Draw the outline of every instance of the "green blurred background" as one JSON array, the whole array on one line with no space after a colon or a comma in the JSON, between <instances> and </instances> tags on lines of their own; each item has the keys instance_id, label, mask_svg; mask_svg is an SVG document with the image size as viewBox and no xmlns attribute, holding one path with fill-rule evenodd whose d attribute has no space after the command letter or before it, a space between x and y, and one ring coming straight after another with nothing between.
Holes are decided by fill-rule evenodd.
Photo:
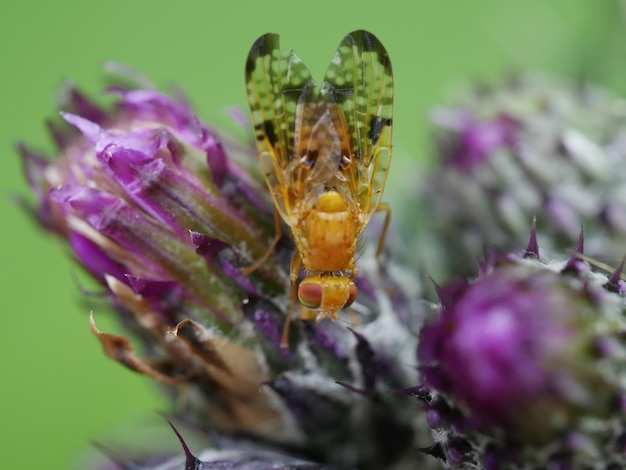
<instances>
[{"instance_id":1,"label":"green blurred background","mask_svg":"<svg viewBox=\"0 0 626 470\"><path fill-rule=\"evenodd\" d=\"M11 201L15 193L27 194L14 144L19 138L48 153L53 149L43 121L56 113L54 98L64 80L70 79L94 96L103 84L102 63L109 59L127 64L147 74L162 90L173 84L183 87L204 119L228 126L227 106L244 105L243 66L248 49L256 37L267 31L281 32L283 48L295 48L315 75L320 78L339 40L351 29L364 28L373 31L385 44L392 59L396 83L394 158L387 190L391 200L410 185L410 174L431 156L428 141L428 110L469 79L489 84L513 70L532 69L598 82L624 93L626 76L623 17L619 2L610 0L529 0L518 2L497 0L417 1L370 0L245 2L233 0L223 2L195 1L172 2L111 0L97 3L73 0L62 2L7 2L0 10L1 60L0 85L2 168L0 172L2 217L6 224L0 232L1 268L0 273L1 331L0 468L85 468L81 457L94 440L115 447L119 436L133 436L132 430L155 423L165 426L157 412L169 409L152 383L105 358L97 341L89 333L87 307L81 304L75 269L61 243L40 231ZM115 330L104 309L94 312L102 330Z\"/></svg>"}]
</instances>

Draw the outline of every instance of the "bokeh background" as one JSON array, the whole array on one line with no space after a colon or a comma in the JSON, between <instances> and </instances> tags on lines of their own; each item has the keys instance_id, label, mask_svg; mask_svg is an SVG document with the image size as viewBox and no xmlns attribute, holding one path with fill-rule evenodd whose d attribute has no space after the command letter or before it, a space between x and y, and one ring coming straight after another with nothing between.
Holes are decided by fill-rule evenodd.
<instances>
[{"instance_id":1,"label":"bokeh background","mask_svg":"<svg viewBox=\"0 0 626 470\"><path fill-rule=\"evenodd\" d=\"M142 428L166 426L158 412L169 409L152 383L105 358L97 341L88 332L88 308L82 303L77 271L61 243L40 231L13 202L15 194L27 194L14 144L20 139L41 150L52 152L53 146L45 131L44 119L56 114L55 97L65 80L72 80L91 96L97 96L103 84L102 62L109 60L125 63L143 72L162 89L175 85L184 89L205 121L230 127L227 110L230 105L245 106L243 66L250 45L262 32L280 32L283 47L296 49L316 77L321 77L341 37L352 29L365 28L375 33L385 44L392 59L396 84L394 127L394 158L386 194L392 203L411 190L411 176L433 156L429 143L428 111L469 80L489 84L514 71L530 69L601 83L623 94L626 90L626 49L623 5L616 0L529 0L511 3L500 0L444 1L346 0L246 2L242 1L123 1L89 2L68 0L61 2L6 2L0 9L0 149L0 215L0 468L85 468L84 455L95 441L112 448L133 440ZM104 308L94 313L102 330L117 331Z\"/></svg>"}]
</instances>

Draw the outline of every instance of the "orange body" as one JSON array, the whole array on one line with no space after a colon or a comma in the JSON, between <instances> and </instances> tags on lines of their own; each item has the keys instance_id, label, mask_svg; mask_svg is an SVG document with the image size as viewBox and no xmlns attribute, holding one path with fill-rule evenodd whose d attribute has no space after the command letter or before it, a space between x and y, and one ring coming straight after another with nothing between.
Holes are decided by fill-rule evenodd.
<instances>
[{"instance_id":1,"label":"orange body","mask_svg":"<svg viewBox=\"0 0 626 470\"><path fill-rule=\"evenodd\" d=\"M356 295L356 287L352 281L356 276L357 272L354 261L357 237L360 231L358 215L350 211L349 206L338 192L330 190L321 194L312 209L293 229L293 236L298 253L294 255L300 258L307 274L306 278L301 282L298 297L305 306L319 310L318 318L324 318L329 315L335 320L338 311L351 303ZM320 286L311 292L312 288L307 286ZM297 276L298 272L292 272L292 276ZM297 268L297 262L292 265Z\"/></svg>"},{"instance_id":2,"label":"orange body","mask_svg":"<svg viewBox=\"0 0 626 470\"><path fill-rule=\"evenodd\" d=\"M280 51L277 34L266 34L257 39L250 50L246 64L246 84L255 136L264 177L273 200L276 213L289 226L296 249L291 265L292 305L296 296L305 308L302 318L311 318L311 310L318 319L329 317L336 319L338 311L352 303L357 295L355 256L359 237L374 213L383 209L387 215L377 253L381 250L390 210L381 200L391 157L391 140L393 85L391 65L386 51L378 39L367 31L357 30L345 36L337 49L320 86L316 84L307 68L295 53ZM280 220L276 217L276 235L268 253L275 245L281 233ZM246 272L256 269L267 258L267 254ZM304 267L304 279L297 285L300 269ZM287 321L283 336L283 345L287 342Z\"/></svg>"}]
</instances>

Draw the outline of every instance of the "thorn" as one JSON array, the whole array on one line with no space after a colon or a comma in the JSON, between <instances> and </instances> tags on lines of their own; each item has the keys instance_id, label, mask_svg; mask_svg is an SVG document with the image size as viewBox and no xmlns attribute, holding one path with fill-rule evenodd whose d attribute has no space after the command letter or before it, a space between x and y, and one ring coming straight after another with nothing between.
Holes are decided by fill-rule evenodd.
<instances>
[{"instance_id":1,"label":"thorn","mask_svg":"<svg viewBox=\"0 0 626 470\"><path fill-rule=\"evenodd\" d=\"M576 249L576 253L581 254L585 253L584 252L584 229L581 225L581 228Z\"/></svg>"},{"instance_id":2,"label":"thorn","mask_svg":"<svg viewBox=\"0 0 626 470\"><path fill-rule=\"evenodd\" d=\"M441 306L444 310L448 310L465 290L469 284L466 280L460 279L450 282L444 287L442 287L429 277L429 278L433 285L439 300Z\"/></svg>"},{"instance_id":3,"label":"thorn","mask_svg":"<svg viewBox=\"0 0 626 470\"><path fill-rule=\"evenodd\" d=\"M581 228L578 239L577 245L573 254L570 258L565 266L562 271L564 273L571 273L578 274L580 271L580 265L583 260L584 262L586 257L583 253L584 249L584 231L582 225Z\"/></svg>"},{"instance_id":4,"label":"thorn","mask_svg":"<svg viewBox=\"0 0 626 470\"><path fill-rule=\"evenodd\" d=\"M169 419L166 419L168 423L174 432L177 437L183 448L186 460L184 470L195 470L199 468L200 460L195 457L191 452L184 439L177 429Z\"/></svg>"},{"instance_id":5,"label":"thorn","mask_svg":"<svg viewBox=\"0 0 626 470\"><path fill-rule=\"evenodd\" d=\"M425 454L430 455L444 462L448 461L446 457L445 451L439 442L431 446L427 447L418 448L418 450Z\"/></svg>"},{"instance_id":6,"label":"thorn","mask_svg":"<svg viewBox=\"0 0 626 470\"><path fill-rule=\"evenodd\" d=\"M405 396L412 397L416 398L423 402L428 403L432 402L433 398L432 393L425 386L420 385L407 388L400 389L393 391L397 394Z\"/></svg>"},{"instance_id":7,"label":"thorn","mask_svg":"<svg viewBox=\"0 0 626 470\"><path fill-rule=\"evenodd\" d=\"M610 291L618 293L620 289L619 288L619 282L622 277L622 273L624 265L626 262L626 257L624 257L621 262L619 266L618 266L610 277L606 285L607 289Z\"/></svg>"},{"instance_id":8,"label":"thorn","mask_svg":"<svg viewBox=\"0 0 626 470\"><path fill-rule=\"evenodd\" d=\"M438 298L441 304L444 308L445 310L450 304L450 300L446 294L445 291L432 277L428 276L428 277L432 284L434 288Z\"/></svg>"},{"instance_id":9,"label":"thorn","mask_svg":"<svg viewBox=\"0 0 626 470\"><path fill-rule=\"evenodd\" d=\"M335 382L335 383L347 389L364 397L369 398L370 398L371 394L366 391L355 387L344 382L338 381Z\"/></svg>"},{"instance_id":10,"label":"thorn","mask_svg":"<svg viewBox=\"0 0 626 470\"><path fill-rule=\"evenodd\" d=\"M536 224L536 216L535 216L532 223L528 245L523 256L524 258L535 257L536 259L540 259L539 250L537 239Z\"/></svg>"},{"instance_id":11,"label":"thorn","mask_svg":"<svg viewBox=\"0 0 626 470\"><path fill-rule=\"evenodd\" d=\"M357 360L360 366L364 389L368 393L375 390L378 375L382 372L379 363L379 359L366 338L352 329L351 327L347 329L355 336L357 343L355 350ZM353 391L357 391L355 388Z\"/></svg>"},{"instance_id":12,"label":"thorn","mask_svg":"<svg viewBox=\"0 0 626 470\"><path fill-rule=\"evenodd\" d=\"M365 340L364 336L353 329L354 328L347 327L347 328L355 337L358 341L362 341Z\"/></svg>"}]
</instances>

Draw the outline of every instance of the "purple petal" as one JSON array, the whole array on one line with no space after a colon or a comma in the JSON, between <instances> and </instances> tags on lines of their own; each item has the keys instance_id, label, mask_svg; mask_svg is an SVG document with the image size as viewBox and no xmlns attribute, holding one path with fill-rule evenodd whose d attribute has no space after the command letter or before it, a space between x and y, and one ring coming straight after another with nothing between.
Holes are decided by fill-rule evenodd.
<instances>
[{"instance_id":1,"label":"purple petal","mask_svg":"<svg viewBox=\"0 0 626 470\"><path fill-rule=\"evenodd\" d=\"M22 201L23 206L28 210L41 226L52 231L59 232L63 232L64 228L64 224L56 219L54 210L48 197L48 182L45 174L50 164L45 158L31 151L24 144L18 144L18 150L21 156L22 162L23 172L32 191L38 199L36 207L33 207L25 201Z\"/></svg>"},{"instance_id":2,"label":"purple petal","mask_svg":"<svg viewBox=\"0 0 626 470\"><path fill-rule=\"evenodd\" d=\"M185 307L184 299L185 295L183 288L173 281L168 281L156 280L127 275L128 282L133 290L140 295L148 302L154 312L165 320L166 324L173 326L180 321L180 317L184 317Z\"/></svg>"},{"instance_id":3,"label":"purple petal","mask_svg":"<svg viewBox=\"0 0 626 470\"><path fill-rule=\"evenodd\" d=\"M82 185L76 184L66 184L50 191L50 198L67 211L72 209L84 218L97 230L101 230L106 226L106 221L115 216L116 212L127 205L112 195L102 191Z\"/></svg>"},{"instance_id":4,"label":"purple petal","mask_svg":"<svg viewBox=\"0 0 626 470\"><path fill-rule=\"evenodd\" d=\"M242 257L236 255L235 251L231 249L228 249L221 252L218 256L218 263L223 273L230 279L239 285L248 295L261 296L262 294L255 286L251 279L251 277L243 273L241 268L245 263Z\"/></svg>"},{"instance_id":5,"label":"purple petal","mask_svg":"<svg viewBox=\"0 0 626 470\"><path fill-rule=\"evenodd\" d=\"M282 333L283 313L270 302L260 298L250 297L244 305L244 314L247 319L253 322L258 331L272 344L280 351L281 355L287 358L291 358L291 353L288 349L281 346Z\"/></svg>"},{"instance_id":6,"label":"purple petal","mask_svg":"<svg viewBox=\"0 0 626 470\"><path fill-rule=\"evenodd\" d=\"M510 148L514 145L517 128L517 124L514 119L506 115L501 115L490 121L478 121L469 116L464 116L465 121L462 129L458 137L457 146L451 157L450 162L457 166L462 170L469 171L482 164L486 159L490 155L495 151L502 148Z\"/></svg>"},{"instance_id":7,"label":"purple petal","mask_svg":"<svg viewBox=\"0 0 626 470\"><path fill-rule=\"evenodd\" d=\"M577 233L578 233L582 224L580 214L573 208L571 204L556 196L550 198L547 202L545 209L548 220L564 233L569 234L573 237Z\"/></svg>"},{"instance_id":8,"label":"purple petal","mask_svg":"<svg viewBox=\"0 0 626 470\"><path fill-rule=\"evenodd\" d=\"M163 223L182 237L186 237L190 228L215 233L217 228L210 222L217 217L213 214L224 205L198 186L196 183L175 172L160 158L155 159L139 151L115 145L110 145L103 150L103 155L112 176L126 192L129 197L151 216Z\"/></svg>"},{"instance_id":9,"label":"purple petal","mask_svg":"<svg viewBox=\"0 0 626 470\"><path fill-rule=\"evenodd\" d=\"M225 275L237 284L249 295L259 297L262 295L256 287L249 276L243 274L241 268L246 262L242 257L236 254L236 250L226 243L218 239L194 231L190 231L191 240L197 254L203 257L208 264L213 267L219 267Z\"/></svg>"},{"instance_id":10,"label":"purple petal","mask_svg":"<svg viewBox=\"0 0 626 470\"><path fill-rule=\"evenodd\" d=\"M67 184L50 191L50 197L53 201L57 202L63 211L76 214L80 218L88 222L92 227L128 250L129 254L140 258L149 263L156 274L160 274L160 267L166 264L166 255L163 249L165 241L170 243L175 242L163 228L152 223L142 215L130 207L126 203L112 195L96 189L76 184Z\"/></svg>"},{"instance_id":11,"label":"purple petal","mask_svg":"<svg viewBox=\"0 0 626 470\"><path fill-rule=\"evenodd\" d=\"M108 119L107 113L91 101L72 84L69 84L66 88L64 97L60 107L66 112L78 115L94 123L101 125Z\"/></svg>"},{"instance_id":12,"label":"purple petal","mask_svg":"<svg viewBox=\"0 0 626 470\"><path fill-rule=\"evenodd\" d=\"M240 107L236 106L232 106L227 109L227 114L238 126L247 131L251 128L251 124L249 116L247 111L246 111Z\"/></svg>"},{"instance_id":13,"label":"purple petal","mask_svg":"<svg viewBox=\"0 0 626 470\"><path fill-rule=\"evenodd\" d=\"M217 255L223 250L229 247L228 244L216 238L193 231L190 231L190 236L192 243L198 254L204 258L208 262L212 264L215 263Z\"/></svg>"},{"instance_id":14,"label":"purple petal","mask_svg":"<svg viewBox=\"0 0 626 470\"><path fill-rule=\"evenodd\" d=\"M171 281L163 281L141 278L136 276L128 275L127 276L129 284L136 293L148 298L161 299L167 296L177 287L175 282Z\"/></svg>"},{"instance_id":15,"label":"purple petal","mask_svg":"<svg viewBox=\"0 0 626 470\"><path fill-rule=\"evenodd\" d=\"M213 135L198 119L186 103L180 102L155 91L133 90L118 92L124 100L124 107L145 117L149 117L156 121L171 125L181 133L183 140L198 148L203 150L206 154L208 165L216 185L220 186L228 168L226 156L222 146Z\"/></svg>"},{"instance_id":16,"label":"purple petal","mask_svg":"<svg viewBox=\"0 0 626 470\"><path fill-rule=\"evenodd\" d=\"M132 90L128 91L119 91L118 94L122 97L123 101L122 106L127 109L145 118L149 118L157 122L162 122L171 126L184 133L185 139L189 141L194 146L205 149L202 144L205 142L209 132L200 122L192 111L186 104L171 98L159 92L142 90Z\"/></svg>"},{"instance_id":17,"label":"purple petal","mask_svg":"<svg viewBox=\"0 0 626 470\"><path fill-rule=\"evenodd\" d=\"M154 84L143 74L137 70L127 65L113 61L106 61L103 65L104 70L113 75L114 75L113 79L118 78L125 79L132 82L132 86L130 88L134 89L138 88L148 90L154 90L155 88ZM108 88L108 92L117 93L121 91L127 91L129 87L121 87L116 87Z\"/></svg>"},{"instance_id":18,"label":"purple petal","mask_svg":"<svg viewBox=\"0 0 626 470\"><path fill-rule=\"evenodd\" d=\"M212 174L215 185L219 187L222 185L226 171L228 168L228 164L225 151L222 144L216 141L213 137L214 136L208 135L204 146L207 158L207 163Z\"/></svg>"},{"instance_id":19,"label":"purple petal","mask_svg":"<svg viewBox=\"0 0 626 470\"><path fill-rule=\"evenodd\" d=\"M17 149L21 156L23 172L31 189L37 196L40 199L47 195L47 181L45 177L45 171L50 165L49 161L41 155L31 150L23 143L18 143Z\"/></svg>"},{"instance_id":20,"label":"purple petal","mask_svg":"<svg viewBox=\"0 0 626 470\"><path fill-rule=\"evenodd\" d=\"M115 149L123 149L132 151L143 154L148 159L154 159L159 151L163 149L171 149L175 146L172 135L165 129L160 128L156 129L148 129L132 132L119 132L115 131L103 132L100 139L96 145L96 149L97 155L101 161L107 161L111 155L115 153Z\"/></svg>"},{"instance_id":21,"label":"purple petal","mask_svg":"<svg viewBox=\"0 0 626 470\"><path fill-rule=\"evenodd\" d=\"M101 137L103 131L101 127L97 124L89 120L77 115L69 113L61 112L60 114L65 121L79 129L79 130L88 141L93 144L96 145Z\"/></svg>"},{"instance_id":22,"label":"purple petal","mask_svg":"<svg viewBox=\"0 0 626 470\"><path fill-rule=\"evenodd\" d=\"M105 284L105 275L110 275L127 284L126 275L127 270L122 264L111 259L97 244L80 234L74 231L70 231L68 235L68 240L73 251L83 265L100 283Z\"/></svg>"}]
</instances>

